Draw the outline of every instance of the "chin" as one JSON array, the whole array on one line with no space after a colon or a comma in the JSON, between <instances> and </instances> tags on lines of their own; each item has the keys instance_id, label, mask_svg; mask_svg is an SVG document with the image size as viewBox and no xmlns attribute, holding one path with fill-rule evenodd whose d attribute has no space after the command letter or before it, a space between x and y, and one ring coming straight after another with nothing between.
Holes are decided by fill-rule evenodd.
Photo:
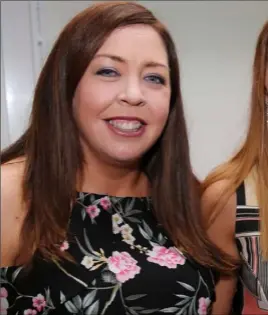
<instances>
[{"instance_id":1,"label":"chin","mask_svg":"<svg viewBox=\"0 0 268 315\"><path fill-rule=\"evenodd\" d=\"M125 153L120 152L120 154L111 154L110 156L110 160L112 160L117 164L121 164L122 166L127 165L137 165L141 160L144 154L142 153L133 154L133 152L123 152Z\"/></svg>"},{"instance_id":2,"label":"chin","mask_svg":"<svg viewBox=\"0 0 268 315\"><path fill-rule=\"evenodd\" d=\"M114 161L120 164L124 165L137 164L138 164L140 160L141 162L142 156L115 156L114 159Z\"/></svg>"}]
</instances>

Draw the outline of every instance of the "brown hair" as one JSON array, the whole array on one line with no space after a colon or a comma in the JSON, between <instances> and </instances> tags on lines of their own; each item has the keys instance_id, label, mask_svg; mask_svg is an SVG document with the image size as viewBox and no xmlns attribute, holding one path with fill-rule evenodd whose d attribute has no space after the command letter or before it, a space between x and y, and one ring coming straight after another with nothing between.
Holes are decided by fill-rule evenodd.
<instances>
[{"instance_id":1,"label":"brown hair","mask_svg":"<svg viewBox=\"0 0 268 315\"><path fill-rule=\"evenodd\" d=\"M266 22L259 35L257 42L253 67L253 79L251 97L251 113L248 133L245 142L242 147L238 152L231 160L215 169L205 180L203 184L203 190L206 190L209 186L217 181L224 179L228 179L229 183L228 188L223 193L223 199L225 200L231 196L252 170L256 176L256 188L260 209L261 218L260 222L261 228L261 246L264 257L268 260L268 130L267 113L268 109L265 103L265 76L268 70L268 22Z\"/></svg>"},{"instance_id":2,"label":"brown hair","mask_svg":"<svg viewBox=\"0 0 268 315\"><path fill-rule=\"evenodd\" d=\"M63 257L64 253L60 252L57 244L65 238L70 212L70 202L74 198L76 187L76 175L82 170L83 160L83 153L80 146L72 112L72 99L78 83L93 57L112 31L119 27L135 24L143 24L152 26L161 37L168 53L171 82L170 114L163 134L156 144L145 156L143 166L151 181L154 210L159 221L168 232L173 241L199 262L226 271L233 270L235 266L232 261L209 242L200 223L199 187L192 172L189 155L189 149L180 88L178 62L175 46L165 27L144 7L135 2L116 2L98 3L85 10L72 19L63 30L55 44L43 68L36 87L30 124L28 129L22 137L2 153L2 163L24 154L26 158L26 167L24 185L24 198L29 202L29 210L23 227L22 236L24 243L28 243L30 238L34 247L47 259Z\"/></svg>"}]
</instances>

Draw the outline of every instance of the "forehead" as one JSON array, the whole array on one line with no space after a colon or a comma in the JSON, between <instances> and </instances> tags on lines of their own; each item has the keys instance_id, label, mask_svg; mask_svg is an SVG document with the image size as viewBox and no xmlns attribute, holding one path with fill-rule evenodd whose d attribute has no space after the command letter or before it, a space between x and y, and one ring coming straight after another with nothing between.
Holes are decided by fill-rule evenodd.
<instances>
[{"instance_id":1,"label":"forehead","mask_svg":"<svg viewBox=\"0 0 268 315\"><path fill-rule=\"evenodd\" d=\"M107 39L97 53L98 54L112 54L117 55L127 60L136 60L141 59L152 60L168 65L168 59L166 49L163 41L159 34L150 26L146 25L130 25L132 26L127 26L114 30Z\"/></svg>"}]
</instances>

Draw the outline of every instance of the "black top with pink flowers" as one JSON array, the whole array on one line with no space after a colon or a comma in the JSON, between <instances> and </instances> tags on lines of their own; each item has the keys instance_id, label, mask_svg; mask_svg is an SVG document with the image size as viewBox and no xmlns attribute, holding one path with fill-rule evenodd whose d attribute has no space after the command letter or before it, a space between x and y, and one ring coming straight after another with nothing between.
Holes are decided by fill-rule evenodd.
<instances>
[{"instance_id":1,"label":"black top with pink flowers","mask_svg":"<svg viewBox=\"0 0 268 315\"><path fill-rule=\"evenodd\" d=\"M154 217L150 198L114 197L84 193L78 193L76 203L71 214L67 239L61 245L61 250L69 252L76 260L77 264L67 261L58 263L44 261L36 256L33 260L32 268L27 270L22 266L1 268L1 315L8 314L24 315L51 314L117 315L170 314L182 314L203 315L210 314L211 304L214 299L214 280L212 271L198 264L192 259L176 249Z\"/></svg>"}]
</instances>

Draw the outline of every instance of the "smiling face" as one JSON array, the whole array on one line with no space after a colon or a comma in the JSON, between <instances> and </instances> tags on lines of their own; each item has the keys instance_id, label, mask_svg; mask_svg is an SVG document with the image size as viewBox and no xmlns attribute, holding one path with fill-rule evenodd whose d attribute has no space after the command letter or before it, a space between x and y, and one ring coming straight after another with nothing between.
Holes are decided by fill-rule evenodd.
<instances>
[{"instance_id":1,"label":"smiling face","mask_svg":"<svg viewBox=\"0 0 268 315\"><path fill-rule=\"evenodd\" d=\"M75 92L73 103L74 117L80 132L82 144L86 154L94 154L112 163L121 163L137 161L150 149L160 136L168 118L171 93L168 60L167 53L161 38L152 27L145 25L132 25L114 30L92 60L80 81Z\"/></svg>"}]
</instances>

